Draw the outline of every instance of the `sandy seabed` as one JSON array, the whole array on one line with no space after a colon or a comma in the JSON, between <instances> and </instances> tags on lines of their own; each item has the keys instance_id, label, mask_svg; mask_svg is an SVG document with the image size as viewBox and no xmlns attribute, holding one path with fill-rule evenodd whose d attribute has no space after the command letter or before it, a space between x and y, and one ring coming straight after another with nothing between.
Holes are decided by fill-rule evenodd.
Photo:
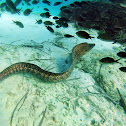
<instances>
[{"instance_id":1,"label":"sandy seabed","mask_svg":"<svg viewBox=\"0 0 126 126\"><path fill-rule=\"evenodd\" d=\"M93 30L86 30L91 36L96 37L88 40L80 38L75 34L77 30L73 24L69 24L69 28L61 28L57 29L53 26L55 33L50 33L43 24L35 24L36 20L40 18L39 15L35 15L33 14L27 17L15 15L12 15L8 13L3 13L1 17L0 24L0 65L0 71L1 71L10 65L19 62L26 62L33 63L44 69L54 72L59 72L63 70L61 69L67 67L65 61L71 52L72 48L76 45L83 42L95 43L95 47L91 51L87 53L79 60L74 69L70 77L62 82L54 83L44 83L37 78L31 75L23 74L19 74L13 75L4 80L0 82L0 121L1 125L6 126L10 125L15 126L38 126L42 125L45 126L86 126L93 125L98 126L107 125L111 126L116 125L121 126L126 125L126 120L125 122L126 115L122 107L118 105L119 97L118 93L116 88L119 88L122 95L125 99L126 85L126 74L120 71L119 71L118 67L125 66L124 58L119 61L123 64L116 63L112 64L103 64L101 68L100 59L107 56L119 59L116 53L123 50L125 48L121 45L117 44L111 44L114 42L107 42L97 39L97 31ZM24 28L20 28L14 24L12 20L16 21L17 20L21 21L24 25ZM76 36L73 38L64 38L63 35L65 34L70 34ZM47 20L45 17L41 20ZM49 20L53 21L51 17Z\"/></svg>"}]
</instances>

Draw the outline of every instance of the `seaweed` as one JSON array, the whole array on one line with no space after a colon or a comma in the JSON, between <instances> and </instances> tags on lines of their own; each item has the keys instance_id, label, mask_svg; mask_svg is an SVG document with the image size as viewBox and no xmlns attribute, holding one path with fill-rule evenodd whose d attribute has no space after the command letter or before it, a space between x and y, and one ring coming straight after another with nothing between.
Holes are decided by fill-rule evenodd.
<instances>
[{"instance_id":1,"label":"seaweed","mask_svg":"<svg viewBox=\"0 0 126 126\"><path fill-rule=\"evenodd\" d=\"M96 112L100 114L98 115L100 115L102 119L102 123L104 123L106 121L106 117L105 116L101 111L99 107L92 101L87 97L87 96L91 95L96 96L104 97L108 99L110 101L115 105L119 104L117 103L119 102L115 100L104 92L103 89L102 89L98 87L98 90L99 88L101 92L91 92L87 89L88 92L83 94L79 96L74 100L73 109L74 112L77 116L78 114L76 110L77 105L79 107L80 107L78 101L80 98L86 97L86 101L88 98L88 101L90 101L92 105L95 109ZM82 106L81 108L84 112L85 110L84 111Z\"/></svg>"},{"instance_id":2,"label":"seaweed","mask_svg":"<svg viewBox=\"0 0 126 126\"><path fill-rule=\"evenodd\" d=\"M10 121L10 126L12 126L13 122L14 115L20 103L22 102L21 106L20 107L18 110L18 112L24 103L27 97L29 90L27 90L27 92L25 94L19 101L15 107L12 113ZM22 101L22 100L23 100L24 101Z\"/></svg>"},{"instance_id":3,"label":"seaweed","mask_svg":"<svg viewBox=\"0 0 126 126\"><path fill-rule=\"evenodd\" d=\"M42 111L43 115L38 125L38 126L42 126L43 120L44 120L47 108L47 106L43 112Z\"/></svg>"},{"instance_id":4,"label":"seaweed","mask_svg":"<svg viewBox=\"0 0 126 126\"><path fill-rule=\"evenodd\" d=\"M120 97L120 101L119 99L120 104L123 108L126 114L126 105L124 100L118 88L117 89L118 93Z\"/></svg>"}]
</instances>

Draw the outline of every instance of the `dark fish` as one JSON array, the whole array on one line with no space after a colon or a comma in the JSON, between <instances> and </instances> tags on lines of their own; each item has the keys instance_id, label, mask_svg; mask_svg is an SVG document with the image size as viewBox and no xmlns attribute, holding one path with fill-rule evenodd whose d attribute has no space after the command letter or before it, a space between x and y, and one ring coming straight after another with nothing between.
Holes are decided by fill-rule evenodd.
<instances>
[{"instance_id":1,"label":"dark fish","mask_svg":"<svg viewBox=\"0 0 126 126\"><path fill-rule=\"evenodd\" d=\"M105 33L101 33L103 34L99 34L97 38L105 41L113 41L114 40L113 36L109 35L111 34Z\"/></svg>"},{"instance_id":2,"label":"dark fish","mask_svg":"<svg viewBox=\"0 0 126 126\"><path fill-rule=\"evenodd\" d=\"M126 67L121 67L118 69L122 71L122 72L126 72Z\"/></svg>"},{"instance_id":3,"label":"dark fish","mask_svg":"<svg viewBox=\"0 0 126 126\"><path fill-rule=\"evenodd\" d=\"M37 23L38 24L42 24L42 20L40 19L41 20L36 20L36 21L35 25Z\"/></svg>"},{"instance_id":4,"label":"dark fish","mask_svg":"<svg viewBox=\"0 0 126 126\"><path fill-rule=\"evenodd\" d=\"M55 24L62 25L63 21L62 21L59 19L55 21L57 23Z\"/></svg>"},{"instance_id":5,"label":"dark fish","mask_svg":"<svg viewBox=\"0 0 126 126\"><path fill-rule=\"evenodd\" d=\"M59 5L63 2L55 2L54 5L55 6Z\"/></svg>"},{"instance_id":6,"label":"dark fish","mask_svg":"<svg viewBox=\"0 0 126 126\"><path fill-rule=\"evenodd\" d=\"M75 7L75 5L74 4L70 4L71 7Z\"/></svg>"},{"instance_id":7,"label":"dark fish","mask_svg":"<svg viewBox=\"0 0 126 126\"><path fill-rule=\"evenodd\" d=\"M61 26L65 28L69 27L68 26L68 23L66 22L62 22L62 25Z\"/></svg>"},{"instance_id":8,"label":"dark fish","mask_svg":"<svg viewBox=\"0 0 126 126\"><path fill-rule=\"evenodd\" d=\"M45 27L51 32L54 33L54 31L52 27L48 26Z\"/></svg>"},{"instance_id":9,"label":"dark fish","mask_svg":"<svg viewBox=\"0 0 126 126\"><path fill-rule=\"evenodd\" d=\"M11 0L6 0L6 5L13 11L19 14L21 13L19 11Z\"/></svg>"},{"instance_id":10,"label":"dark fish","mask_svg":"<svg viewBox=\"0 0 126 126\"><path fill-rule=\"evenodd\" d=\"M117 54L119 57L126 58L126 52L118 52Z\"/></svg>"},{"instance_id":11,"label":"dark fish","mask_svg":"<svg viewBox=\"0 0 126 126\"><path fill-rule=\"evenodd\" d=\"M75 37L69 34L65 34L64 37L68 38Z\"/></svg>"},{"instance_id":12,"label":"dark fish","mask_svg":"<svg viewBox=\"0 0 126 126\"><path fill-rule=\"evenodd\" d=\"M26 16L31 15L29 14L33 11L31 9L27 9L22 13Z\"/></svg>"},{"instance_id":13,"label":"dark fish","mask_svg":"<svg viewBox=\"0 0 126 126\"><path fill-rule=\"evenodd\" d=\"M114 3L118 3L121 4L119 3L126 4L126 1L124 0L109 0Z\"/></svg>"},{"instance_id":14,"label":"dark fish","mask_svg":"<svg viewBox=\"0 0 126 126\"><path fill-rule=\"evenodd\" d=\"M60 26L67 28L68 26L67 22L65 22L59 19L59 20L54 21L57 23L55 24L58 24Z\"/></svg>"},{"instance_id":15,"label":"dark fish","mask_svg":"<svg viewBox=\"0 0 126 126\"><path fill-rule=\"evenodd\" d=\"M2 11L0 12L5 12L5 9L3 8L0 9Z\"/></svg>"},{"instance_id":16,"label":"dark fish","mask_svg":"<svg viewBox=\"0 0 126 126\"><path fill-rule=\"evenodd\" d=\"M49 11L49 9L48 8L44 8L45 11Z\"/></svg>"},{"instance_id":17,"label":"dark fish","mask_svg":"<svg viewBox=\"0 0 126 126\"><path fill-rule=\"evenodd\" d=\"M65 0L63 1L67 1L69 0Z\"/></svg>"},{"instance_id":18,"label":"dark fish","mask_svg":"<svg viewBox=\"0 0 126 126\"><path fill-rule=\"evenodd\" d=\"M70 21L69 19L65 17L61 17L60 19L59 17L59 20L67 22Z\"/></svg>"},{"instance_id":19,"label":"dark fish","mask_svg":"<svg viewBox=\"0 0 126 126\"><path fill-rule=\"evenodd\" d=\"M5 6L5 10L8 12L11 12L11 9L7 6Z\"/></svg>"},{"instance_id":20,"label":"dark fish","mask_svg":"<svg viewBox=\"0 0 126 126\"><path fill-rule=\"evenodd\" d=\"M34 3L34 5L39 3L39 0L33 0L32 3L33 5Z\"/></svg>"},{"instance_id":21,"label":"dark fish","mask_svg":"<svg viewBox=\"0 0 126 126\"><path fill-rule=\"evenodd\" d=\"M4 8L6 5L6 3L1 3L0 6L0 8Z\"/></svg>"},{"instance_id":22,"label":"dark fish","mask_svg":"<svg viewBox=\"0 0 126 126\"><path fill-rule=\"evenodd\" d=\"M99 26L92 26L93 29L100 30L102 28Z\"/></svg>"},{"instance_id":23,"label":"dark fish","mask_svg":"<svg viewBox=\"0 0 126 126\"><path fill-rule=\"evenodd\" d=\"M75 1L74 4L79 7L83 7L81 3L82 2Z\"/></svg>"},{"instance_id":24,"label":"dark fish","mask_svg":"<svg viewBox=\"0 0 126 126\"><path fill-rule=\"evenodd\" d=\"M120 100L120 104L123 108L126 114L126 105L124 99L123 99L121 94L118 88L117 89L117 90L119 94L120 98L119 102Z\"/></svg>"},{"instance_id":25,"label":"dark fish","mask_svg":"<svg viewBox=\"0 0 126 126\"><path fill-rule=\"evenodd\" d=\"M81 4L84 5L88 5L88 2L84 1L81 1ZM90 3L89 2L89 4L90 4Z\"/></svg>"},{"instance_id":26,"label":"dark fish","mask_svg":"<svg viewBox=\"0 0 126 126\"><path fill-rule=\"evenodd\" d=\"M72 11L68 9L65 9L61 10L61 11L68 14L72 14Z\"/></svg>"},{"instance_id":27,"label":"dark fish","mask_svg":"<svg viewBox=\"0 0 126 126\"><path fill-rule=\"evenodd\" d=\"M45 16L45 13L41 13L40 16L43 17Z\"/></svg>"},{"instance_id":28,"label":"dark fish","mask_svg":"<svg viewBox=\"0 0 126 126\"><path fill-rule=\"evenodd\" d=\"M49 12L45 12L44 16L45 14L45 17L49 18L51 16Z\"/></svg>"},{"instance_id":29,"label":"dark fish","mask_svg":"<svg viewBox=\"0 0 126 126\"><path fill-rule=\"evenodd\" d=\"M52 25L54 24L50 21L44 21L43 23L46 25Z\"/></svg>"},{"instance_id":30,"label":"dark fish","mask_svg":"<svg viewBox=\"0 0 126 126\"><path fill-rule=\"evenodd\" d=\"M24 25L19 21L12 21L21 28L24 28Z\"/></svg>"},{"instance_id":31,"label":"dark fish","mask_svg":"<svg viewBox=\"0 0 126 126\"><path fill-rule=\"evenodd\" d=\"M79 22L78 25L79 26L83 27L83 24Z\"/></svg>"},{"instance_id":32,"label":"dark fish","mask_svg":"<svg viewBox=\"0 0 126 126\"><path fill-rule=\"evenodd\" d=\"M61 26L60 25L56 25L56 28L60 28Z\"/></svg>"},{"instance_id":33,"label":"dark fish","mask_svg":"<svg viewBox=\"0 0 126 126\"><path fill-rule=\"evenodd\" d=\"M117 61L121 59L115 60L113 58L109 57L104 57L106 58L102 58L100 61L100 62L105 63L114 63L114 62L118 63L119 62Z\"/></svg>"},{"instance_id":34,"label":"dark fish","mask_svg":"<svg viewBox=\"0 0 126 126\"><path fill-rule=\"evenodd\" d=\"M32 4L28 3L26 4L29 6Z\"/></svg>"},{"instance_id":35,"label":"dark fish","mask_svg":"<svg viewBox=\"0 0 126 126\"><path fill-rule=\"evenodd\" d=\"M61 11L66 8L68 7L66 6L62 6L60 9Z\"/></svg>"},{"instance_id":36,"label":"dark fish","mask_svg":"<svg viewBox=\"0 0 126 126\"><path fill-rule=\"evenodd\" d=\"M77 36L81 38L89 39L90 37L90 39L95 37L91 37L86 31L79 31L75 33L77 34Z\"/></svg>"},{"instance_id":37,"label":"dark fish","mask_svg":"<svg viewBox=\"0 0 126 126\"><path fill-rule=\"evenodd\" d=\"M49 18L51 16L49 12L44 12L46 13L41 13L40 16L43 17Z\"/></svg>"},{"instance_id":38,"label":"dark fish","mask_svg":"<svg viewBox=\"0 0 126 126\"><path fill-rule=\"evenodd\" d=\"M47 0L43 0L42 2L48 5L52 4Z\"/></svg>"},{"instance_id":39,"label":"dark fish","mask_svg":"<svg viewBox=\"0 0 126 126\"><path fill-rule=\"evenodd\" d=\"M32 0L24 0L26 4L27 3L28 3Z\"/></svg>"},{"instance_id":40,"label":"dark fish","mask_svg":"<svg viewBox=\"0 0 126 126\"><path fill-rule=\"evenodd\" d=\"M21 0L16 0L14 3L15 6L17 6L23 1Z\"/></svg>"},{"instance_id":41,"label":"dark fish","mask_svg":"<svg viewBox=\"0 0 126 126\"><path fill-rule=\"evenodd\" d=\"M59 19L59 17L55 16L54 15L53 19Z\"/></svg>"},{"instance_id":42,"label":"dark fish","mask_svg":"<svg viewBox=\"0 0 126 126\"><path fill-rule=\"evenodd\" d=\"M76 15L76 21L81 22L85 22L85 20L82 16L78 15L77 17Z\"/></svg>"}]
</instances>

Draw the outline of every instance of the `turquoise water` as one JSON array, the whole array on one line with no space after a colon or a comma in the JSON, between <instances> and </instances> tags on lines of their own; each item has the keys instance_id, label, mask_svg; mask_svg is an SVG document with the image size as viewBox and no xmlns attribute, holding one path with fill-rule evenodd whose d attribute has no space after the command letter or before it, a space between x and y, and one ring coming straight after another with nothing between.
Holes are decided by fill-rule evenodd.
<instances>
[{"instance_id":1,"label":"turquoise water","mask_svg":"<svg viewBox=\"0 0 126 126\"><path fill-rule=\"evenodd\" d=\"M121 58L116 54L119 52L124 51L126 44L122 43L122 38L125 38L124 29L120 29L123 27L123 22L118 24L117 30L122 30L117 34L120 38L116 38L119 42L114 43L115 37L109 35L115 32L109 28L110 32L107 35L107 39L103 35L103 38L98 37L100 33L104 33L103 25L104 26L113 26L114 21L109 25L107 18L102 21L99 21L99 16L96 16L96 21L102 22L102 26L96 27L98 25L93 25L94 19L92 19L96 13L91 12L92 8L89 8L89 14L93 17L87 16L85 21L81 18L80 6L75 6L75 11L72 7L65 15L70 21L68 22L68 27L63 25L56 29L57 24L53 17L55 16L62 17L60 9L63 6L68 6L77 0L49 0L50 5L44 4L41 0L35 5L32 4L32 0L26 4L24 0L22 1L16 8L20 10L20 14L8 11L4 7L0 7L0 64L0 71L2 71L11 65L20 62L24 62L34 64L47 71L58 73L68 69L72 61L71 55L73 47L81 43L96 44L93 48L81 57L78 61L69 77L63 81L56 83L46 83L35 76L25 72L11 75L0 81L0 126L73 126L101 126L103 125L122 126L126 125L125 102L126 104L126 73L119 70L120 67L125 67L125 57ZM100 62L101 58L110 57L114 59L114 62L110 63ZM50 17L41 17L40 14L47 12L43 8L49 8ZM49 21L53 24L49 26L55 31L53 32L46 28L48 25L44 24L45 21ZM31 9L32 11L27 17L22 13L27 9ZM82 35L77 35L77 31L82 31L88 36ZM94 11L97 7L89 1L89 5L93 6ZM62 2L60 5L54 6L54 2ZM74 12L75 16L70 17L73 14L66 14L70 11ZM86 21L86 26L82 26L78 25L78 22L83 24ZM105 2L114 5L110 0L104 0ZM103 11L102 16L105 16L107 11ZM99 2L99 8L103 6L103 4ZM125 7L125 3L121 3L121 7ZM66 33L73 37L65 37ZM118 10L121 14L120 19L123 14L121 10ZM35 23L39 20L42 20L42 23ZM5 2L4 0L0 0L0 4ZM120 97L123 102L120 105ZM120 60L116 62L119 58ZM13 0L14 4L15 0Z\"/></svg>"}]
</instances>

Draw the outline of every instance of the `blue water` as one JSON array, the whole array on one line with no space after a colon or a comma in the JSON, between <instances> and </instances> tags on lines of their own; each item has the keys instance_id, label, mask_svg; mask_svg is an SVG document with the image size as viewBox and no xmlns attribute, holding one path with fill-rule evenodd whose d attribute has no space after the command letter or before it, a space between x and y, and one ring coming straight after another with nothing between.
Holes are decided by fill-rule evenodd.
<instances>
[{"instance_id":1,"label":"blue water","mask_svg":"<svg viewBox=\"0 0 126 126\"><path fill-rule=\"evenodd\" d=\"M32 0L28 3L30 3L30 5L28 5L22 0L22 1L17 7L19 10L20 8L22 12L23 11L28 8L31 9L33 9L33 12L36 13L41 13L46 12L42 9L44 8L48 8L50 11L51 15L58 15L60 11L60 7L69 5L69 4L74 2L75 1L77 0L67 0L69 1L60 0L57 2L61 1L62 3L61 4L57 6L53 6L54 3L58 1L56 0L48 0L51 2L50 6L46 4L42 3L42 1L40 0L40 2L39 3L34 5L32 4ZM5 0L1 0L0 3L6 2L5 1ZM11 0L14 2L15 2L15 0ZM81 1L83 0L79 0L77 1ZM24 3L24 5L21 4Z\"/></svg>"}]
</instances>

